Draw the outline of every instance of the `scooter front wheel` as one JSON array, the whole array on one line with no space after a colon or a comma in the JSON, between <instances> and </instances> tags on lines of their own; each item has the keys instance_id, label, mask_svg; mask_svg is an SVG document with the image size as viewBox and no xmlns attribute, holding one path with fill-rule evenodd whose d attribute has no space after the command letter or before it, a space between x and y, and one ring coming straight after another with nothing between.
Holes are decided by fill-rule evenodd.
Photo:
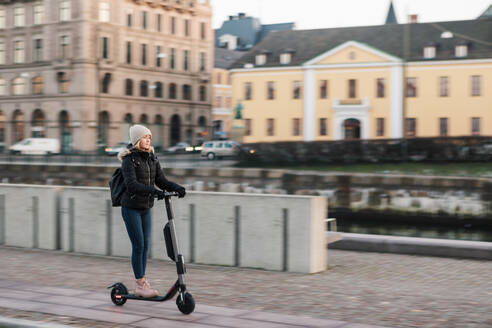
<instances>
[{"instance_id":1,"label":"scooter front wheel","mask_svg":"<svg viewBox=\"0 0 492 328\"><path fill-rule=\"evenodd\" d=\"M179 292L176 302L178 309L184 314L189 314L193 312L195 308L195 302L191 294L187 292L184 295L184 300L182 296L184 294L180 293Z\"/></svg>"},{"instance_id":2,"label":"scooter front wheel","mask_svg":"<svg viewBox=\"0 0 492 328\"><path fill-rule=\"evenodd\" d=\"M125 304L127 300L126 298L121 295L127 295L128 291L125 285L121 283L118 283L112 288L111 293L111 299L114 304L118 306L121 306Z\"/></svg>"}]
</instances>

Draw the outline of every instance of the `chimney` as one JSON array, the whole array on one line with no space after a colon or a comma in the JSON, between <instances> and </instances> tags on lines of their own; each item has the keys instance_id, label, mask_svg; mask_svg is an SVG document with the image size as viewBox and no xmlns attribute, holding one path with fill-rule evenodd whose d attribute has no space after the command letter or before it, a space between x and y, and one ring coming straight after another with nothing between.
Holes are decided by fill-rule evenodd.
<instances>
[{"instance_id":1,"label":"chimney","mask_svg":"<svg viewBox=\"0 0 492 328\"><path fill-rule=\"evenodd\" d=\"M241 19L245 17L247 15L244 13L238 13L238 18Z\"/></svg>"},{"instance_id":2,"label":"chimney","mask_svg":"<svg viewBox=\"0 0 492 328\"><path fill-rule=\"evenodd\" d=\"M418 23L418 15L416 14L411 14L410 16L409 14L408 21L410 24L414 24Z\"/></svg>"},{"instance_id":3,"label":"chimney","mask_svg":"<svg viewBox=\"0 0 492 328\"><path fill-rule=\"evenodd\" d=\"M230 17L229 15L229 19L231 22L234 18L235 17L231 15Z\"/></svg>"}]
</instances>

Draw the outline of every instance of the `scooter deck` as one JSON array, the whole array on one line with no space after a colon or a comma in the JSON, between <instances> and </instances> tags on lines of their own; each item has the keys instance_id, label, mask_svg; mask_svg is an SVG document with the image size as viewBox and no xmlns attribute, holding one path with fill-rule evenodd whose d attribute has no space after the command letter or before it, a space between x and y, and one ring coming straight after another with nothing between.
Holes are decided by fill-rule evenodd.
<instances>
[{"instance_id":1,"label":"scooter deck","mask_svg":"<svg viewBox=\"0 0 492 328\"><path fill-rule=\"evenodd\" d=\"M137 300L148 301L160 302L165 301L169 299L169 297L166 298L166 296L158 296L150 298L146 298L134 295L135 294L128 294L126 295L121 295L122 298L129 299Z\"/></svg>"}]
</instances>

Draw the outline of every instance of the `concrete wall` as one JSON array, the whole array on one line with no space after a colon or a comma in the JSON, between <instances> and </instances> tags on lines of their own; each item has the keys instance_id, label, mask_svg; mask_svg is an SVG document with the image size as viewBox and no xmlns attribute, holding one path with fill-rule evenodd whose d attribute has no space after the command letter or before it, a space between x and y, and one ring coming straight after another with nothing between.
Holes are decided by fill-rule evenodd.
<instances>
[{"instance_id":1,"label":"concrete wall","mask_svg":"<svg viewBox=\"0 0 492 328\"><path fill-rule=\"evenodd\" d=\"M272 270L310 273L324 271L327 266L324 220L327 216L327 200L323 197L198 192L190 192L185 199L172 199L175 216L180 250L188 262L258 268ZM118 256L131 256L131 247L121 215L121 208L111 208L108 188L64 187L50 187L0 184L0 244L31 248L58 249L68 252ZM167 221L163 202L157 202L152 211L153 219L151 257L158 259L167 259L162 229Z\"/></svg>"}]
</instances>

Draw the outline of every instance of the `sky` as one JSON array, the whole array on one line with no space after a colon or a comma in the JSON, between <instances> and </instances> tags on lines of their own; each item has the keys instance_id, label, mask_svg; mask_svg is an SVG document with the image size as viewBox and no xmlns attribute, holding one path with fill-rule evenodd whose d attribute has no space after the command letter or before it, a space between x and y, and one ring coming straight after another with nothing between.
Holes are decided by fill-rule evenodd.
<instances>
[{"instance_id":1,"label":"sky","mask_svg":"<svg viewBox=\"0 0 492 328\"><path fill-rule=\"evenodd\" d=\"M296 22L296 29L311 29L353 26L380 25L384 23L389 6L390 0L304 0L298 1L290 0L211 0L213 8L213 28L220 28L223 21L227 20L229 15L236 15L240 12L259 18L262 24L269 24L291 22ZM406 23L408 14L418 14L418 22L442 21L476 19L488 6L492 4L492 0L392 0L399 23Z\"/></svg>"}]
</instances>

